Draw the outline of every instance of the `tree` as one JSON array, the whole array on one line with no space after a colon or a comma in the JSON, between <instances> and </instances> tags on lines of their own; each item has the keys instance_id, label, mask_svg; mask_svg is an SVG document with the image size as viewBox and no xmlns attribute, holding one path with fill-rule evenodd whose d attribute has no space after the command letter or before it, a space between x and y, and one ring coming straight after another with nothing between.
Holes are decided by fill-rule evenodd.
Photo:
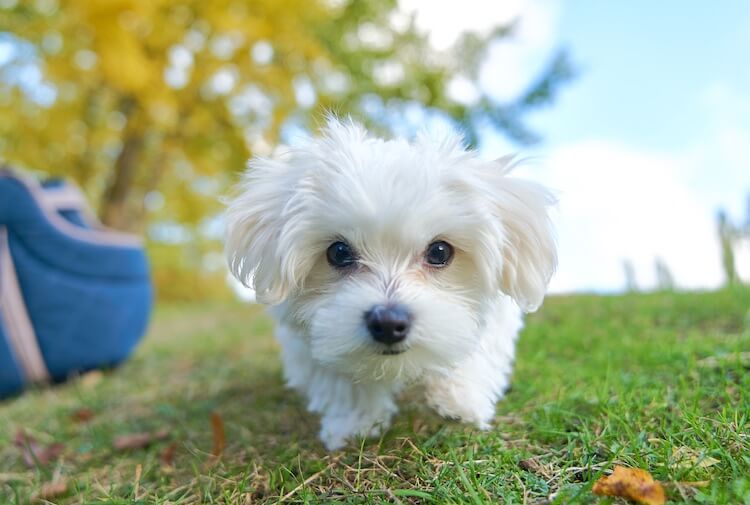
<instances>
[{"instance_id":1,"label":"tree","mask_svg":"<svg viewBox=\"0 0 750 505\"><path fill-rule=\"evenodd\" d=\"M634 293L639 291L634 265L632 261L626 258L623 262L623 266L625 281L625 288L626 292L630 293Z\"/></svg>"},{"instance_id":2,"label":"tree","mask_svg":"<svg viewBox=\"0 0 750 505\"><path fill-rule=\"evenodd\" d=\"M452 98L446 89L450 80L458 76L474 81L487 42L509 34L509 27L500 27L489 35L465 34L453 50L442 54L432 50L411 19L397 27L392 21L396 0L353 0L335 3L325 0L65 0L47 0L0 7L0 35L14 55L0 62L0 132L0 159L23 167L73 177L96 204L104 223L117 228L147 232L153 249L169 250L189 244L187 264L204 265L216 248L218 199L250 154L263 154L292 127L313 128L325 109L356 116L376 129L391 130L395 115L415 105L448 115L463 126L470 141L477 142L477 124L488 121L521 142L531 142L536 137L523 126L522 116L527 110L550 102L558 86L572 75L564 53L557 54L533 87L511 104L497 104L483 94L469 106ZM176 263L167 251L162 264L156 252L154 262L165 269Z\"/></svg>"},{"instance_id":3,"label":"tree","mask_svg":"<svg viewBox=\"0 0 750 505\"><path fill-rule=\"evenodd\" d=\"M663 259L657 257L655 261L656 286L658 290L667 291L671 291L675 289L675 283L674 278L669 268Z\"/></svg>"},{"instance_id":4,"label":"tree","mask_svg":"<svg viewBox=\"0 0 750 505\"><path fill-rule=\"evenodd\" d=\"M720 210L717 215L717 225L720 244L722 257L722 265L726 280L727 285L732 286L738 283L738 276L735 263L735 254L734 249L737 236L737 231L729 219L727 214L724 210Z\"/></svg>"}]
</instances>

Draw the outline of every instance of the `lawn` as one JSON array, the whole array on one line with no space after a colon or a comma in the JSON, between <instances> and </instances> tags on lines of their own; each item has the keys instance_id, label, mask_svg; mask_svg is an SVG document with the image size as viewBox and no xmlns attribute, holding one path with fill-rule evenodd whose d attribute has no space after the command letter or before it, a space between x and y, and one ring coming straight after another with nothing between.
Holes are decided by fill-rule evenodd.
<instances>
[{"instance_id":1,"label":"lawn","mask_svg":"<svg viewBox=\"0 0 750 505\"><path fill-rule=\"evenodd\" d=\"M537 314L532 315L522 336L512 389L499 406L494 430L485 433L441 420L420 405L409 392L394 427L380 440L355 442L345 450L328 454L316 439L317 419L305 412L301 399L284 389L271 322L260 307L236 304L170 305L158 308L148 337L129 363L116 371L87 375L55 389L36 391L0 404L0 503L26 503L46 488L55 503L383 503L624 503L594 496L590 486L616 464L646 469L664 484L671 503L750 503L750 289L710 293L551 297ZM115 444L134 445L132 434L151 433L150 446L118 450ZM24 454L32 442L39 446L36 458ZM224 425L224 440L211 422ZM49 482L64 483L54 494ZM26 445L13 442L25 433Z\"/></svg>"}]
</instances>

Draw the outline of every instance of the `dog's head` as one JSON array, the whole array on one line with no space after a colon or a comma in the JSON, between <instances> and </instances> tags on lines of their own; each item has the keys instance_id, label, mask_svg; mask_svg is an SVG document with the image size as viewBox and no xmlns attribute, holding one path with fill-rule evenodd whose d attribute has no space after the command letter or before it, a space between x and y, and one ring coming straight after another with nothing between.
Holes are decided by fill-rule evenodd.
<instances>
[{"instance_id":1,"label":"dog's head","mask_svg":"<svg viewBox=\"0 0 750 505\"><path fill-rule=\"evenodd\" d=\"M428 370L441 370L451 366L475 349L487 310L502 292L528 312L539 307L556 264L556 249L547 210L553 199L541 186L509 176L511 160L484 162L462 147L459 136L421 137L412 142L371 138L358 125L332 122L319 138L279 159L254 159L227 211L227 253L231 270L238 279L255 289L258 301L283 307L281 317L310 336L311 359L362 379L412 378Z\"/></svg>"}]
</instances>

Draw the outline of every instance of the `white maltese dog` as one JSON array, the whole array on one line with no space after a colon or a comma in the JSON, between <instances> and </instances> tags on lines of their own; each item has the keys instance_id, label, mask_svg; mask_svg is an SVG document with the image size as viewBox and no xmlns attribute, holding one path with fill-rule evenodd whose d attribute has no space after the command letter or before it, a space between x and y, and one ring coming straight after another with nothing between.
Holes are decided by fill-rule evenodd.
<instances>
[{"instance_id":1,"label":"white maltese dog","mask_svg":"<svg viewBox=\"0 0 750 505\"><path fill-rule=\"evenodd\" d=\"M256 158L250 162L237 196L229 201L227 212L227 253L231 270L239 280L255 289L258 301L273 305L287 384L306 396L308 410L322 415L320 437L328 449L340 448L351 436L374 436L387 427L397 409L395 398L405 385L422 384L427 403L443 416L488 428L495 412L495 405L507 388L514 358L515 341L522 326L521 314L539 307L556 264L556 246L547 209L555 200L542 186L509 176L513 164L510 157L488 163L464 148L460 136L420 137L412 142L374 138L358 125L332 120L320 138L277 159Z\"/></svg>"}]
</instances>

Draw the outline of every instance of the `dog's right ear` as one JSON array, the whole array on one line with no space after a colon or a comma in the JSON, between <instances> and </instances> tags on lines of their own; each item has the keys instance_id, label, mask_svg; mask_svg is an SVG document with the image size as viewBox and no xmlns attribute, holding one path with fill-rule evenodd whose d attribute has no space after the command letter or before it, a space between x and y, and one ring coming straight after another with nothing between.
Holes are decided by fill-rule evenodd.
<instances>
[{"instance_id":1,"label":"dog's right ear","mask_svg":"<svg viewBox=\"0 0 750 505\"><path fill-rule=\"evenodd\" d=\"M233 275L244 285L255 289L257 300L262 303L275 304L282 302L299 281L295 268L279 245L287 220L285 209L292 195L294 183L290 178L291 169L287 161L257 158L250 161L235 196L228 199L225 213L226 233L225 250L229 267Z\"/></svg>"},{"instance_id":2,"label":"dog's right ear","mask_svg":"<svg viewBox=\"0 0 750 505\"><path fill-rule=\"evenodd\" d=\"M520 308L526 312L533 312L541 305L551 277L557 267L557 250L555 236L549 211L556 203L556 197L548 190L539 184L509 175L516 163L513 157L505 157L495 162L477 164L477 192L487 200L490 215L494 216L497 227L496 236L500 238L499 247L501 258L498 274L499 285L502 291L514 299Z\"/></svg>"}]
</instances>

